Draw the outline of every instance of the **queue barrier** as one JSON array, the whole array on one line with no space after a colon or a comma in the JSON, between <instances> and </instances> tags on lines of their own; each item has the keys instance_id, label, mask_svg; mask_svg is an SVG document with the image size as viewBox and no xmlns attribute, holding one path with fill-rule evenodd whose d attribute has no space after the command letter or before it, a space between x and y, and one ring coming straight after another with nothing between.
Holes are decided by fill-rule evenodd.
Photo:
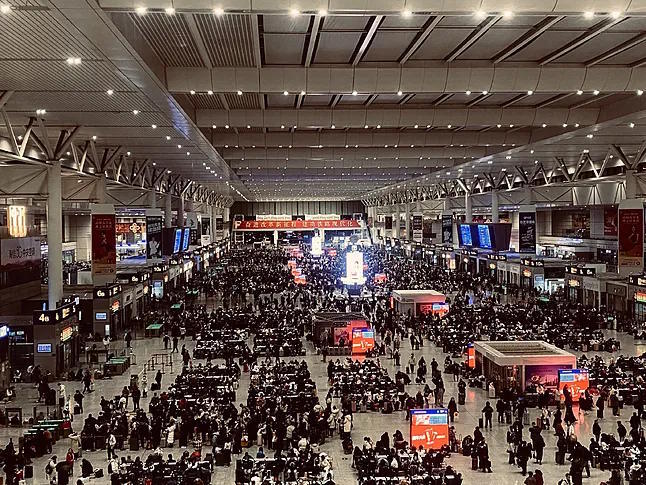
<instances>
[{"instance_id":1,"label":"queue barrier","mask_svg":"<svg viewBox=\"0 0 646 485\"><path fill-rule=\"evenodd\" d=\"M142 370L139 374L152 371L161 370L162 374L169 373L173 373L173 355L166 353L157 353L152 355L144 365Z\"/></svg>"}]
</instances>

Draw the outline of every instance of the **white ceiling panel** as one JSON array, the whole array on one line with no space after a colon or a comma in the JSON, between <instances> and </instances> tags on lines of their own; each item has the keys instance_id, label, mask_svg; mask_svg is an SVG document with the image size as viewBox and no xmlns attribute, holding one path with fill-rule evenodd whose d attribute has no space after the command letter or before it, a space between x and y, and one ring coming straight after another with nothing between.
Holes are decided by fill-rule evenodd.
<instances>
[{"instance_id":1,"label":"white ceiling panel","mask_svg":"<svg viewBox=\"0 0 646 485\"><path fill-rule=\"evenodd\" d=\"M315 63L328 64L345 64L349 62L357 44L361 36L360 32L320 32L319 39L314 60Z\"/></svg>"},{"instance_id":2,"label":"white ceiling panel","mask_svg":"<svg viewBox=\"0 0 646 485\"><path fill-rule=\"evenodd\" d=\"M416 31L385 31L380 29L376 34L370 46L363 59L366 62L396 62L403 52L401 45L407 46L412 42L416 35Z\"/></svg>"},{"instance_id":3,"label":"white ceiling panel","mask_svg":"<svg viewBox=\"0 0 646 485\"><path fill-rule=\"evenodd\" d=\"M301 34L264 34L264 42L265 62L270 65L291 65L300 64L303 54L303 50L305 42L305 35Z\"/></svg>"},{"instance_id":4,"label":"white ceiling panel","mask_svg":"<svg viewBox=\"0 0 646 485\"><path fill-rule=\"evenodd\" d=\"M417 60L438 60L443 59L460 43L471 33L471 29L456 29L438 28L431 33L417 51L413 54L412 59Z\"/></svg>"}]
</instances>

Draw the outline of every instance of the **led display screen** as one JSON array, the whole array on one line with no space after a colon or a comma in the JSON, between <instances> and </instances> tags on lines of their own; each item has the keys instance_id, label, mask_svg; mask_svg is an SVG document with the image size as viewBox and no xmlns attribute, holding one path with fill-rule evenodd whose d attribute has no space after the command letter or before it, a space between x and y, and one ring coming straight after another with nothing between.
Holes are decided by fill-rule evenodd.
<instances>
[{"instance_id":1,"label":"led display screen","mask_svg":"<svg viewBox=\"0 0 646 485\"><path fill-rule=\"evenodd\" d=\"M178 228L176 229L175 230L174 241L173 250L173 254L179 252L180 250L182 239L182 230Z\"/></svg>"},{"instance_id":2,"label":"led display screen","mask_svg":"<svg viewBox=\"0 0 646 485\"><path fill-rule=\"evenodd\" d=\"M491 237L490 233L489 226L484 224L477 224L478 236L478 244L480 248L491 249L492 247Z\"/></svg>"},{"instance_id":3,"label":"led display screen","mask_svg":"<svg viewBox=\"0 0 646 485\"><path fill-rule=\"evenodd\" d=\"M472 246L473 244L471 229L469 225L465 224L461 224L459 227L460 231L460 241L461 245L466 246Z\"/></svg>"},{"instance_id":4,"label":"led display screen","mask_svg":"<svg viewBox=\"0 0 646 485\"><path fill-rule=\"evenodd\" d=\"M443 446L449 444L448 410L440 407L435 409L415 409L411 410L410 423L410 441L411 447L417 448L422 447L427 450L438 450Z\"/></svg>"}]
</instances>

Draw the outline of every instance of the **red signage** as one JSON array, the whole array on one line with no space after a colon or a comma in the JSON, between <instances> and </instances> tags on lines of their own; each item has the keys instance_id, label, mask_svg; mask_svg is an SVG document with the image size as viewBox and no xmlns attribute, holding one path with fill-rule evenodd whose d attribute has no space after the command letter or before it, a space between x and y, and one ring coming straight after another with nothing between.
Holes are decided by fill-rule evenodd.
<instances>
[{"instance_id":1,"label":"red signage","mask_svg":"<svg viewBox=\"0 0 646 485\"><path fill-rule=\"evenodd\" d=\"M282 230L305 229L358 229L361 227L359 221L355 220L302 220L284 221L272 220L256 221L247 220L243 221L234 221L234 228L237 230L271 230L278 229Z\"/></svg>"},{"instance_id":2,"label":"red signage","mask_svg":"<svg viewBox=\"0 0 646 485\"><path fill-rule=\"evenodd\" d=\"M353 328L352 333L352 355L365 354L374 348L374 330L367 328Z\"/></svg>"},{"instance_id":3,"label":"red signage","mask_svg":"<svg viewBox=\"0 0 646 485\"><path fill-rule=\"evenodd\" d=\"M468 367L472 369L476 368L476 362L475 349L473 344L469 344L467 350L467 359Z\"/></svg>"},{"instance_id":4,"label":"red signage","mask_svg":"<svg viewBox=\"0 0 646 485\"><path fill-rule=\"evenodd\" d=\"M559 389L562 393L566 386L570 392L574 402L578 402L580 397L589 387L589 380L588 371L584 369L569 369L565 370L559 370Z\"/></svg>"},{"instance_id":5,"label":"red signage","mask_svg":"<svg viewBox=\"0 0 646 485\"><path fill-rule=\"evenodd\" d=\"M416 448L422 447L427 450L438 450L443 446L449 444L448 409L436 408L434 409L415 409L411 410L410 428L410 441L411 447Z\"/></svg>"},{"instance_id":6,"label":"red signage","mask_svg":"<svg viewBox=\"0 0 646 485\"><path fill-rule=\"evenodd\" d=\"M604 236L617 236L618 232L617 223L617 208L604 208Z\"/></svg>"},{"instance_id":7,"label":"red signage","mask_svg":"<svg viewBox=\"0 0 646 485\"><path fill-rule=\"evenodd\" d=\"M92 214L92 271L93 275L114 275L116 272L116 247L115 218L115 214Z\"/></svg>"}]
</instances>

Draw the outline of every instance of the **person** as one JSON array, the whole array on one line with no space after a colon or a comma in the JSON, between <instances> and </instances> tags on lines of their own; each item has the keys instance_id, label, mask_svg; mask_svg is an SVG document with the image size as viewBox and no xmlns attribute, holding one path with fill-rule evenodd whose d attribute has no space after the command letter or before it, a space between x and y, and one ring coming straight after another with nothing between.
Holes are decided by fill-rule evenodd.
<instances>
[{"instance_id":1,"label":"person","mask_svg":"<svg viewBox=\"0 0 646 485\"><path fill-rule=\"evenodd\" d=\"M627 430L626 428L621 421L617 421L617 431L619 439L619 442L622 446L627 434ZM599 442L599 440L597 437L597 442Z\"/></svg>"},{"instance_id":2,"label":"person","mask_svg":"<svg viewBox=\"0 0 646 485\"><path fill-rule=\"evenodd\" d=\"M534 473L534 477L536 485L544 485L544 478L541 470L535 470Z\"/></svg>"},{"instance_id":3,"label":"person","mask_svg":"<svg viewBox=\"0 0 646 485\"><path fill-rule=\"evenodd\" d=\"M517 456L518 464L521 469L521 472L523 476L527 475L527 464L531 455L531 447L528 442L522 441L518 447L517 452Z\"/></svg>"},{"instance_id":4,"label":"person","mask_svg":"<svg viewBox=\"0 0 646 485\"><path fill-rule=\"evenodd\" d=\"M126 348L130 349L131 348L131 344L132 338L130 331L126 331L125 336L124 334L124 339L126 343Z\"/></svg>"},{"instance_id":5,"label":"person","mask_svg":"<svg viewBox=\"0 0 646 485\"><path fill-rule=\"evenodd\" d=\"M81 474L82 478L87 478L91 476L94 472L93 466L92 465L90 461L85 458L83 458L81 464Z\"/></svg>"},{"instance_id":6,"label":"person","mask_svg":"<svg viewBox=\"0 0 646 485\"><path fill-rule=\"evenodd\" d=\"M114 448L116 445L116 438L112 432L110 432L108 438L106 442L107 452L107 457L109 461L113 456L115 457L117 456L115 452L114 453Z\"/></svg>"},{"instance_id":7,"label":"person","mask_svg":"<svg viewBox=\"0 0 646 485\"><path fill-rule=\"evenodd\" d=\"M533 443L532 443L535 454L535 460L537 464L542 464L543 455L545 446L545 442L544 439L540 433L538 433L533 440Z\"/></svg>"},{"instance_id":8,"label":"person","mask_svg":"<svg viewBox=\"0 0 646 485\"><path fill-rule=\"evenodd\" d=\"M165 332L163 336L164 350L168 350L169 345L170 341L170 337L169 337L168 333Z\"/></svg>"},{"instance_id":9,"label":"person","mask_svg":"<svg viewBox=\"0 0 646 485\"><path fill-rule=\"evenodd\" d=\"M484 418L484 428L487 429L487 428L491 429L492 427L492 418L494 410L489 401L486 401L486 403L482 411Z\"/></svg>"},{"instance_id":10,"label":"person","mask_svg":"<svg viewBox=\"0 0 646 485\"><path fill-rule=\"evenodd\" d=\"M83 401L84 397L82 393L77 389L74 395L74 400L76 404L79 408L80 413L84 413L83 406Z\"/></svg>"},{"instance_id":11,"label":"person","mask_svg":"<svg viewBox=\"0 0 646 485\"><path fill-rule=\"evenodd\" d=\"M178 352L179 354L178 345L178 338L177 336L173 336L173 348L171 352L171 353Z\"/></svg>"},{"instance_id":12,"label":"person","mask_svg":"<svg viewBox=\"0 0 646 485\"><path fill-rule=\"evenodd\" d=\"M141 392L137 386L134 386L131 393L133 404L133 410L137 410L140 409L140 404Z\"/></svg>"},{"instance_id":13,"label":"person","mask_svg":"<svg viewBox=\"0 0 646 485\"><path fill-rule=\"evenodd\" d=\"M536 485L536 482L532 471L530 471L529 470L528 475L524 482L524 485Z\"/></svg>"},{"instance_id":14,"label":"person","mask_svg":"<svg viewBox=\"0 0 646 485\"><path fill-rule=\"evenodd\" d=\"M53 455L50 459L45 467L45 473L48 481L51 482L52 480L53 475L56 469L57 460L57 456Z\"/></svg>"},{"instance_id":15,"label":"person","mask_svg":"<svg viewBox=\"0 0 646 485\"><path fill-rule=\"evenodd\" d=\"M597 418L599 419L603 419L605 404L605 399L603 393L601 393L597 399L596 403L597 411Z\"/></svg>"},{"instance_id":16,"label":"person","mask_svg":"<svg viewBox=\"0 0 646 485\"><path fill-rule=\"evenodd\" d=\"M598 421L598 419L595 419L595 420L592 427L592 434L593 434L595 438L597 443L599 443L601 434L602 432L601 427Z\"/></svg>"},{"instance_id":17,"label":"person","mask_svg":"<svg viewBox=\"0 0 646 485\"><path fill-rule=\"evenodd\" d=\"M158 390L162 389L161 388L162 376L161 370L159 368L156 374L155 379L157 386Z\"/></svg>"},{"instance_id":18,"label":"person","mask_svg":"<svg viewBox=\"0 0 646 485\"><path fill-rule=\"evenodd\" d=\"M147 398L148 385L147 382L147 376L145 372L142 376L142 396L143 398Z\"/></svg>"},{"instance_id":19,"label":"person","mask_svg":"<svg viewBox=\"0 0 646 485\"><path fill-rule=\"evenodd\" d=\"M455 415L457 412L457 404L454 397L451 397L447 407L449 414L450 422L453 423L454 421Z\"/></svg>"},{"instance_id":20,"label":"person","mask_svg":"<svg viewBox=\"0 0 646 485\"><path fill-rule=\"evenodd\" d=\"M83 394L85 394L85 392L91 392L91 384L92 380L91 375L89 369L86 369L84 374L83 377L83 383L84 387L83 390Z\"/></svg>"}]
</instances>

